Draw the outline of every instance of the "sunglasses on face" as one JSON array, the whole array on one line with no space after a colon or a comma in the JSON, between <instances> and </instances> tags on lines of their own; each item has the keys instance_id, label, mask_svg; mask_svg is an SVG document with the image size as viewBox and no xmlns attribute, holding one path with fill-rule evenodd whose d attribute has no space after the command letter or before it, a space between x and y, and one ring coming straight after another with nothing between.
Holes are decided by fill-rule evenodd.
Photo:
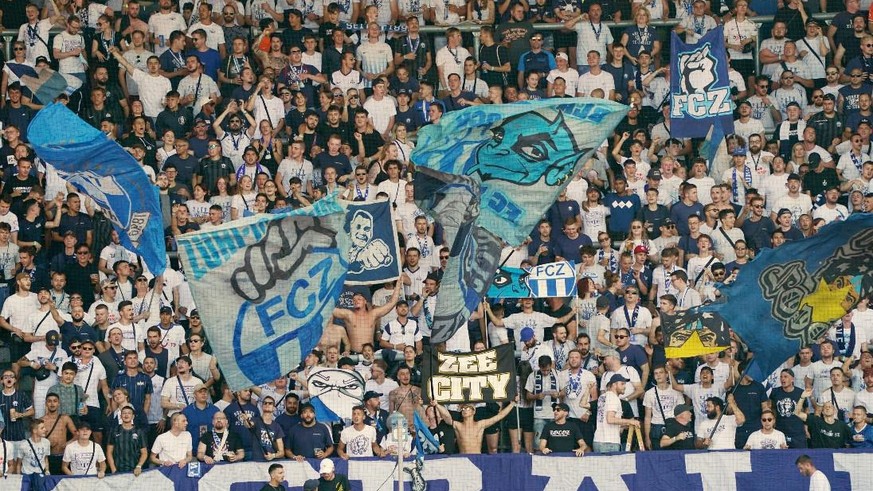
<instances>
[{"instance_id":1,"label":"sunglasses on face","mask_svg":"<svg viewBox=\"0 0 873 491\"><path fill-rule=\"evenodd\" d=\"M616 335L615 338L618 339L626 339L629 337L626 335Z\"/></svg>"}]
</instances>

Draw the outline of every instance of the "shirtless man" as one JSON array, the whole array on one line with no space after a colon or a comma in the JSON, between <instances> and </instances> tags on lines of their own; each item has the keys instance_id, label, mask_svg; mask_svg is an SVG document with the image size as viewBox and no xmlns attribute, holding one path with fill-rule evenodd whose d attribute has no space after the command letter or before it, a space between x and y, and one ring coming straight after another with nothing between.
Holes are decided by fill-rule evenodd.
<instances>
[{"instance_id":1,"label":"shirtless man","mask_svg":"<svg viewBox=\"0 0 873 491\"><path fill-rule=\"evenodd\" d=\"M475 414L475 408L470 404L461 404L460 407L462 421L453 421L452 416L446 408L431 399L430 405L435 407L444 421L451 421L456 434L457 445L459 453L464 454L481 454L482 441L485 429L497 423L509 414L515 406L515 401L511 402L506 406L496 415L490 418L476 421L474 418Z\"/></svg>"},{"instance_id":2,"label":"shirtless man","mask_svg":"<svg viewBox=\"0 0 873 491\"><path fill-rule=\"evenodd\" d=\"M366 299L360 294L355 294L353 298L354 310L336 308L333 313L335 318L343 320L347 326L347 332L351 348L355 352L361 352L365 343L372 343L374 340L376 325L380 318L392 310L398 300L402 282L396 282L395 288L389 301L384 305L370 310Z\"/></svg>"},{"instance_id":3,"label":"shirtless man","mask_svg":"<svg viewBox=\"0 0 873 491\"><path fill-rule=\"evenodd\" d=\"M350 343L348 335L344 327L330 322L325 328L317 346L319 350L326 352L329 347L336 347L338 351L344 354L348 354Z\"/></svg>"},{"instance_id":4,"label":"shirtless man","mask_svg":"<svg viewBox=\"0 0 873 491\"><path fill-rule=\"evenodd\" d=\"M48 430L46 436L50 443L51 447L51 453L49 457L49 461L52 474L60 474L61 462L65 447L69 440L68 435L75 434L76 430L75 425L69 415L59 413L60 405L60 400L58 395L54 393L49 393L46 397L45 402L46 412L43 418L43 422Z\"/></svg>"}]
</instances>

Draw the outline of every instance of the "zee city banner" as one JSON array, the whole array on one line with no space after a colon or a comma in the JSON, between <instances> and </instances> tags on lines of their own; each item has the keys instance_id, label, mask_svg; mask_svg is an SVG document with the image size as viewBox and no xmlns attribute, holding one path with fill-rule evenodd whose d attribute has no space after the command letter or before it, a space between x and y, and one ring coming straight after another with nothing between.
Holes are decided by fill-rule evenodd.
<instances>
[{"instance_id":1,"label":"zee city banner","mask_svg":"<svg viewBox=\"0 0 873 491\"><path fill-rule=\"evenodd\" d=\"M868 491L873 480L873 450L759 450L755 451L664 451L606 455L586 454L580 458L567 454L539 455L511 454L449 456L427 456L420 476L426 481L428 491L520 490L527 491L622 491L629 490L674 491L678 489L686 491L772 491L775 482L784 490L809 489L809 478L800 475L794 463L799 455L806 453L828 479L832 490ZM287 491L300 491L306 479L318 479L319 462L314 459L300 462L284 460L259 463L250 462L215 465L201 464L201 478L187 477L187 470L174 466L145 471L137 478L131 474L107 475L104 479L52 476L45 477L47 491L111 490L148 491L171 489L178 491L259 491L268 480L268 466L277 462L284 466ZM396 461L371 458L347 460L335 459L336 471L349 477L352 490L373 491L392 489ZM4 480L2 490L30 490L27 476L11 475ZM410 472L404 472L405 489L410 489ZM416 463L407 460L403 468L411 471Z\"/></svg>"},{"instance_id":2,"label":"zee city banner","mask_svg":"<svg viewBox=\"0 0 873 491\"><path fill-rule=\"evenodd\" d=\"M513 400L516 394L516 368L514 354L512 345L502 345L488 350L472 353L457 353L439 352L425 346L422 363L422 395L425 403L429 402L432 396L440 403L479 402L496 402Z\"/></svg>"},{"instance_id":3,"label":"zee city banner","mask_svg":"<svg viewBox=\"0 0 873 491\"><path fill-rule=\"evenodd\" d=\"M697 44L687 44L681 41L676 33L672 33L671 46L670 79L671 135L675 138L690 138L705 137L711 126L720 123L724 134L733 134L733 118L723 28L720 26L704 35Z\"/></svg>"}]
</instances>

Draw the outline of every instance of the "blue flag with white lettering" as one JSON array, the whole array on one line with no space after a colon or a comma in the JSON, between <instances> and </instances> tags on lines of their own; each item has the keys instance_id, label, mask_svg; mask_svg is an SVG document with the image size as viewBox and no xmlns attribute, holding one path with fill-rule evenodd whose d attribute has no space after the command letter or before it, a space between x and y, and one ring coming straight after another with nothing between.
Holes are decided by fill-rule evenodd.
<instances>
[{"instance_id":1,"label":"blue flag with white lettering","mask_svg":"<svg viewBox=\"0 0 873 491\"><path fill-rule=\"evenodd\" d=\"M469 177L476 181L481 191L479 225L514 246L522 243L561 191L594 151L612 134L613 130L626 114L628 107L614 102L596 99L552 99L541 101L529 101L507 104L474 106L445 114L438 124L428 125L419 130L417 145L410 158L418 168L426 168L450 174Z\"/></svg>"},{"instance_id":2,"label":"blue flag with white lettering","mask_svg":"<svg viewBox=\"0 0 873 491\"><path fill-rule=\"evenodd\" d=\"M140 165L120 146L98 130L90 126L62 104L50 104L38 112L28 128L28 138L38 156L56 169L59 175L81 192L94 200L100 207L119 235L122 245L138 253L153 274L161 274L166 267L166 254L160 205L157 187L152 184Z\"/></svg>"},{"instance_id":3,"label":"blue flag with white lettering","mask_svg":"<svg viewBox=\"0 0 873 491\"><path fill-rule=\"evenodd\" d=\"M677 138L705 137L711 125L720 123L724 134L733 134L733 109L731 103L730 85L722 25L710 31L695 44L685 44L674 31L671 35L670 92L669 98L670 110L671 136Z\"/></svg>"},{"instance_id":4,"label":"blue flag with white lettering","mask_svg":"<svg viewBox=\"0 0 873 491\"><path fill-rule=\"evenodd\" d=\"M831 328L833 323L852 310L859 299L869 297L873 290L873 213L851 215L847 220L829 224L812 237L798 241L787 242L775 249L765 249L740 271L736 283L720 288L723 301L701 307L699 312L717 312L731 328L748 346L755 355L748 374L761 382L775 369L804 346L813 343ZM700 335L706 337L712 335L705 328Z\"/></svg>"},{"instance_id":5,"label":"blue flag with white lettering","mask_svg":"<svg viewBox=\"0 0 873 491\"><path fill-rule=\"evenodd\" d=\"M349 251L349 267L346 285L361 285L380 284L399 277L401 273L401 262L398 257L399 246L395 223L392 217L390 202L386 200L363 203L356 202L349 203L346 217L345 228L351 243Z\"/></svg>"},{"instance_id":6,"label":"blue flag with white lettering","mask_svg":"<svg viewBox=\"0 0 873 491\"><path fill-rule=\"evenodd\" d=\"M230 387L235 390L267 382L288 373L315 347L341 293L348 268L349 236L343 230L346 208L332 195L304 208L281 214L266 214L242 218L207 231L182 235L176 240L191 288L214 352Z\"/></svg>"}]
</instances>

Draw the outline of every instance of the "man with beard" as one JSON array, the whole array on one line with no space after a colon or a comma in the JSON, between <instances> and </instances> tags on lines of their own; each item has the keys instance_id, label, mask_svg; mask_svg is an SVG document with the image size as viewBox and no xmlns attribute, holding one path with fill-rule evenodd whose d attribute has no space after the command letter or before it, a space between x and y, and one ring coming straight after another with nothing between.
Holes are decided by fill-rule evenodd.
<instances>
[{"instance_id":1,"label":"man with beard","mask_svg":"<svg viewBox=\"0 0 873 491\"><path fill-rule=\"evenodd\" d=\"M544 455L554 452L574 452L577 457L581 457L587 448L587 446L578 427L572 423L568 421L567 416L569 413L569 406L564 403L557 403L553 405L554 420L546 424L542 431L539 446L540 452Z\"/></svg>"},{"instance_id":2,"label":"man with beard","mask_svg":"<svg viewBox=\"0 0 873 491\"><path fill-rule=\"evenodd\" d=\"M376 441L379 445L382 440L387 434L389 430L387 425L388 411L381 408L381 400L382 394L374 391L367 391L364 395L362 401L364 409L364 423L374 428L377 436Z\"/></svg>"},{"instance_id":3,"label":"man with beard","mask_svg":"<svg viewBox=\"0 0 873 491\"><path fill-rule=\"evenodd\" d=\"M142 352L141 358L152 358L156 364L156 371L161 377L165 378L169 377L170 359L167 350L161 345L160 330L157 326L153 326L147 329L147 342Z\"/></svg>"},{"instance_id":4,"label":"man with beard","mask_svg":"<svg viewBox=\"0 0 873 491\"><path fill-rule=\"evenodd\" d=\"M316 421L314 408L311 404L307 403L300 406L301 422L293 427L287 438L285 449L285 457L301 462L307 458L325 459L333 453L334 449L330 429L325 425Z\"/></svg>"},{"instance_id":5,"label":"man with beard","mask_svg":"<svg viewBox=\"0 0 873 491\"><path fill-rule=\"evenodd\" d=\"M801 396L802 390L795 386L795 375L793 370L785 367L780 374L780 387L772 388L769 398L770 402L769 407L776 415L776 421L775 428L783 433L789 448L807 448L807 441L803 422L794 413L797 404Z\"/></svg>"},{"instance_id":6,"label":"man with beard","mask_svg":"<svg viewBox=\"0 0 873 491\"><path fill-rule=\"evenodd\" d=\"M107 462L111 473L120 473L133 472L134 476L139 476L148 457L148 452L146 447L147 439L142 429L135 427L133 423L135 408L130 404L125 404L120 409L122 423L110 432L107 444L106 453Z\"/></svg>"},{"instance_id":7,"label":"man with beard","mask_svg":"<svg viewBox=\"0 0 873 491\"><path fill-rule=\"evenodd\" d=\"M252 426L248 423L256 417L260 416L260 411L251 401L251 393L250 389L243 389L235 393L235 399L227 406L223 412L227 417L229 424L229 429L237 434L240 438L244 451L246 460L251 460L253 453L254 444L252 432L248 429Z\"/></svg>"},{"instance_id":8,"label":"man with beard","mask_svg":"<svg viewBox=\"0 0 873 491\"><path fill-rule=\"evenodd\" d=\"M237 434L229 430L227 417L223 412L219 411L214 414L212 418L212 430L207 432L200 436L197 451L197 459L207 464L211 465L222 461L231 462L235 462L242 461L245 456L241 440Z\"/></svg>"},{"instance_id":9,"label":"man with beard","mask_svg":"<svg viewBox=\"0 0 873 491\"><path fill-rule=\"evenodd\" d=\"M702 446L710 450L716 450L735 449L736 428L743 425L745 421L745 416L736 404L733 394L727 394L727 405L733 414L724 414L725 403L720 397L708 397L705 402L706 419L700 423L698 435L703 438Z\"/></svg>"},{"instance_id":10,"label":"man with beard","mask_svg":"<svg viewBox=\"0 0 873 491\"><path fill-rule=\"evenodd\" d=\"M285 456L283 441L285 435L280 424L275 420L274 416L276 405L276 400L270 395L262 397L262 411L260 416L245 419L244 424L257 440L253 445L252 461L271 461Z\"/></svg>"},{"instance_id":11,"label":"man with beard","mask_svg":"<svg viewBox=\"0 0 873 491\"><path fill-rule=\"evenodd\" d=\"M398 370L396 376L399 386L389 393L389 405L391 411L399 411L406 417L407 421L413 421L413 413L421 409L422 401L420 387L411 385L411 372L408 366L401 366Z\"/></svg>"}]
</instances>

